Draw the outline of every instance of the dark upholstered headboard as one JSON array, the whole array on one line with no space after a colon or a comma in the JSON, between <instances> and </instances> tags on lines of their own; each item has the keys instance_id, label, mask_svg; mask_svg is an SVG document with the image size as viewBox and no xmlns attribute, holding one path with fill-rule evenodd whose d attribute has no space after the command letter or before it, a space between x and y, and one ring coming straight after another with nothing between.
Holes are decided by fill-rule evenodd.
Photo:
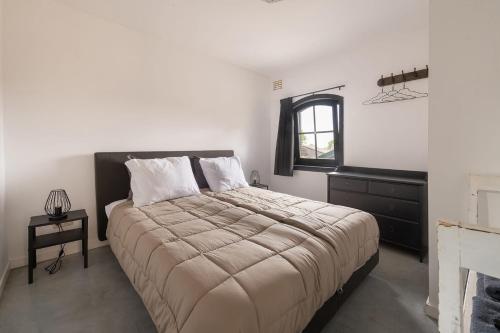
<instances>
[{"instance_id":1,"label":"dark upholstered headboard","mask_svg":"<svg viewBox=\"0 0 500 333\"><path fill-rule=\"evenodd\" d=\"M207 158L220 157L229 157L234 155L233 150L214 150L212 151L175 151L137 152L100 152L94 154L95 168L96 203L98 231L98 238L102 241L106 240L107 218L105 211L105 206L110 203L118 200L127 198L130 187L130 182L127 170L124 164L128 159L129 154L135 158L144 159L185 156L189 156L196 180L201 188L208 187L204 176L199 164L194 157L203 157Z\"/></svg>"}]
</instances>

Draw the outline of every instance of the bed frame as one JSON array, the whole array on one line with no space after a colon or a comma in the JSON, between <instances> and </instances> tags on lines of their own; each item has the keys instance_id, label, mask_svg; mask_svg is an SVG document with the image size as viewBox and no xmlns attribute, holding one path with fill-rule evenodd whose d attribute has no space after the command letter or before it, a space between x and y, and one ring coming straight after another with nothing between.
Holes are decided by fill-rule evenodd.
<instances>
[{"instance_id":1,"label":"bed frame","mask_svg":"<svg viewBox=\"0 0 500 333\"><path fill-rule=\"evenodd\" d=\"M341 306L363 281L376 266L379 261L379 250L368 260L368 262L356 271L353 274L341 290L334 294L331 298L327 300L319 310L317 310L314 316L302 333L320 333L322 330L330 321Z\"/></svg>"},{"instance_id":2,"label":"bed frame","mask_svg":"<svg viewBox=\"0 0 500 333\"><path fill-rule=\"evenodd\" d=\"M124 163L131 157L144 159L185 156L190 157L192 167L195 178L200 188L206 188L208 185L202 171L197 157L207 158L220 157L229 157L234 155L233 150L209 150L207 151L166 151L144 152L100 152L94 154L95 170L96 204L97 212L98 239L102 241L106 240L106 232L108 220L105 211L105 206L114 201L127 198L130 187L130 181L128 173ZM366 264L353 273L353 274L346 284L321 307L304 330L303 333L319 333L328 323L341 306L379 262L379 251L370 258Z\"/></svg>"}]
</instances>

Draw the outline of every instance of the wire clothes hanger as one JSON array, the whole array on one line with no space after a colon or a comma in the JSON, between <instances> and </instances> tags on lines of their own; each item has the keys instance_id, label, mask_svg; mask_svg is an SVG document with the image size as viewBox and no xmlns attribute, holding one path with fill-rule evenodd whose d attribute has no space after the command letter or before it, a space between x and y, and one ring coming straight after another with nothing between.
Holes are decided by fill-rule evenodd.
<instances>
[{"instance_id":1,"label":"wire clothes hanger","mask_svg":"<svg viewBox=\"0 0 500 333\"><path fill-rule=\"evenodd\" d=\"M401 92L402 89L398 90L393 89L395 85L394 81L394 77L393 73L391 73L392 85L392 89L378 102L381 103L392 102L410 99L414 99L416 97L415 96L402 93Z\"/></svg>"},{"instance_id":2,"label":"wire clothes hanger","mask_svg":"<svg viewBox=\"0 0 500 333\"><path fill-rule=\"evenodd\" d=\"M395 79L393 73L391 73L391 77L392 87L390 91L384 91L384 86L382 86L381 91L375 96L367 100L362 103L364 105L378 104L385 103L414 99L418 98L427 97L429 93L423 93L412 90L406 87L406 77L404 71L402 71L403 85L401 89L397 90L395 88ZM416 75L416 68L414 68L414 75ZM382 74L381 78L382 82L384 78Z\"/></svg>"},{"instance_id":3,"label":"wire clothes hanger","mask_svg":"<svg viewBox=\"0 0 500 333\"><path fill-rule=\"evenodd\" d=\"M399 92L401 93L410 95L415 97L416 98L428 97L428 93L423 93L415 91L412 90L406 87L406 81L404 71L402 71L403 79L404 77L403 87ZM416 73L416 68L414 68L414 73ZM428 70L428 65L427 68Z\"/></svg>"},{"instance_id":4,"label":"wire clothes hanger","mask_svg":"<svg viewBox=\"0 0 500 333\"><path fill-rule=\"evenodd\" d=\"M363 102L364 105L375 104L378 102L375 102L386 96L386 92L384 92L384 86L381 87L381 92L380 92L375 96ZM381 76L382 81L384 77L383 75L382 75Z\"/></svg>"}]
</instances>

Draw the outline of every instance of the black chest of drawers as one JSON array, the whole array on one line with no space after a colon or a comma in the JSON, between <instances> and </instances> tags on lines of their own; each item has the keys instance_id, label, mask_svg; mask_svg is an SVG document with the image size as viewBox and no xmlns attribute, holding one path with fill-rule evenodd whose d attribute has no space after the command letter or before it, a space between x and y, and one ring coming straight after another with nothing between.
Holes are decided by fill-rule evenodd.
<instances>
[{"instance_id":1,"label":"black chest of drawers","mask_svg":"<svg viewBox=\"0 0 500 333\"><path fill-rule=\"evenodd\" d=\"M418 252L421 262L426 251L427 225L427 172L379 169L343 166L335 172L328 173L328 203L356 208L371 213L377 220L379 227L381 241L404 247Z\"/></svg>"}]
</instances>

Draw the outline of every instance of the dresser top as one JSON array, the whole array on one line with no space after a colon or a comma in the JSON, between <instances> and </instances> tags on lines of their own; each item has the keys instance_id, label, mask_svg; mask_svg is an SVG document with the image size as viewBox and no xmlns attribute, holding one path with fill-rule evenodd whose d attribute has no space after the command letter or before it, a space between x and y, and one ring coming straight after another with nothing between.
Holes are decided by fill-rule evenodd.
<instances>
[{"instance_id":1,"label":"dresser top","mask_svg":"<svg viewBox=\"0 0 500 333\"><path fill-rule=\"evenodd\" d=\"M343 166L338 169L337 171L328 173L329 176L342 177L357 178L375 180L421 185L427 185L427 173L419 171L394 170L386 169L380 169L359 167Z\"/></svg>"}]
</instances>

